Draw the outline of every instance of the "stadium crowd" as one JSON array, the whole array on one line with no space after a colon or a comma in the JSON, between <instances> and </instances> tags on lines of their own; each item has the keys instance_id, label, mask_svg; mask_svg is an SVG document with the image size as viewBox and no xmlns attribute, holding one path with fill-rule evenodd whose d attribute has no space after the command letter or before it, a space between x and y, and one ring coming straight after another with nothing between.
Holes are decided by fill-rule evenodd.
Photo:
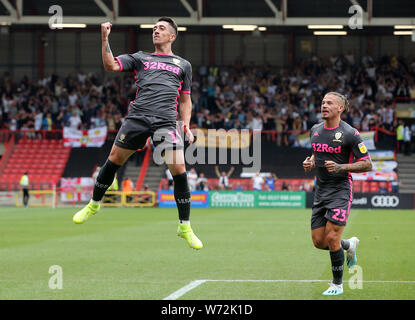
<instances>
[{"instance_id":1,"label":"stadium crowd","mask_svg":"<svg viewBox=\"0 0 415 320\"><path fill-rule=\"evenodd\" d=\"M375 127L383 128L390 131L396 131L398 124L394 115L394 98L415 98L415 60L409 62L394 56L385 56L377 60L367 55L358 62L352 52L345 55L332 55L328 60L313 56L295 65L292 69L267 66L257 67L252 64L244 65L239 61L228 67L202 66L193 68L192 100L194 105L192 119L192 124L200 128L248 129L277 130L277 145L292 145L299 133L309 130L320 119L319 107L323 93L330 91L337 91L348 95L351 107L350 112L343 115L343 119L361 131L367 131ZM61 129L65 126L81 129L86 129L106 125L109 130L118 130L128 111L128 105L136 93L134 77L130 75L100 78L95 73L85 74L81 72L64 77L53 75L33 83L26 76L18 82L6 72L0 81L1 106L0 111L0 129L25 130L29 129L42 130Z\"/></svg>"}]
</instances>

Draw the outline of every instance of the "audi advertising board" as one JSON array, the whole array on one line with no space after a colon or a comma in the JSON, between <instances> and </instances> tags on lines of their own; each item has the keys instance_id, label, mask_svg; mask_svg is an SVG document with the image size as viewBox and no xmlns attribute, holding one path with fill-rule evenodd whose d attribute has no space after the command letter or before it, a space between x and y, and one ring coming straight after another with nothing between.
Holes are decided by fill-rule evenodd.
<instances>
[{"instance_id":1,"label":"audi advertising board","mask_svg":"<svg viewBox=\"0 0 415 320\"><path fill-rule=\"evenodd\" d=\"M353 197L352 208L356 208L385 209L415 209L415 194L385 194L363 193L354 193ZM306 197L306 207L311 208L313 204L314 194L309 192Z\"/></svg>"},{"instance_id":2,"label":"audi advertising board","mask_svg":"<svg viewBox=\"0 0 415 320\"><path fill-rule=\"evenodd\" d=\"M414 194L379 194L359 193L355 193L353 199L352 208L368 208L377 209L375 208L384 209L414 209Z\"/></svg>"}]
</instances>

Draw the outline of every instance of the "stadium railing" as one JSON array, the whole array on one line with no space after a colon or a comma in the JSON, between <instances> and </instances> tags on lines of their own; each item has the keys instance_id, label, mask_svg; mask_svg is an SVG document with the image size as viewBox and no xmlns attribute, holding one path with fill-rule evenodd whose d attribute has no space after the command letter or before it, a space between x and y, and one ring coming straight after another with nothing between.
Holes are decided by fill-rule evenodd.
<instances>
[{"instance_id":1,"label":"stadium railing","mask_svg":"<svg viewBox=\"0 0 415 320\"><path fill-rule=\"evenodd\" d=\"M156 193L152 191L131 191L127 192L119 191L107 191L102 201L102 205L108 207L121 207L119 206L128 207L151 207L155 205L156 201Z\"/></svg>"}]
</instances>

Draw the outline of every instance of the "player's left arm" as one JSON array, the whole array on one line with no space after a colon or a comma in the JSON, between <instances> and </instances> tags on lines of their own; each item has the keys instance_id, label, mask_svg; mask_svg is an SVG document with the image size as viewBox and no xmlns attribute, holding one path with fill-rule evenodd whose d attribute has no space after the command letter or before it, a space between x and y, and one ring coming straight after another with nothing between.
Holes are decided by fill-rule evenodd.
<instances>
[{"instance_id":1,"label":"player's left arm","mask_svg":"<svg viewBox=\"0 0 415 320\"><path fill-rule=\"evenodd\" d=\"M367 172L372 170L372 163L370 158L360 160L354 163L346 164L339 164L332 161L325 161L325 165L327 169L328 172L334 173L347 172L356 173Z\"/></svg>"},{"instance_id":2,"label":"player's left arm","mask_svg":"<svg viewBox=\"0 0 415 320\"><path fill-rule=\"evenodd\" d=\"M179 98L180 104L179 114L181 119L183 122L183 130L186 135L188 139L190 144L194 142L194 137L190 129L190 123L192 107L192 103L190 95L191 94L186 94L181 94Z\"/></svg>"},{"instance_id":3,"label":"player's left arm","mask_svg":"<svg viewBox=\"0 0 415 320\"><path fill-rule=\"evenodd\" d=\"M179 99L180 105L179 113L180 117L183 122L183 130L186 135L188 139L190 144L192 144L194 140L194 137L190 129L190 123L192 108L192 104L190 92L191 88L192 78L192 68L191 64L187 62L184 67L183 81L181 86Z\"/></svg>"},{"instance_id":4,"label":"player's left arm","mask_svg":"<svg viewBox=\"0 0 415 320\"><path fill-rule=\"evenodd\" d=\"M343 164L339 164L332 161L325 161L325 165L327 169L327 171L332 173L347 172L356 173L367 172L372 170L372 162L369 154L367 149L359 134L356 130L356 133L352 136L351 141L352 147L352 151L354 158L358 160L353 163Z\"/></svg>"}]
</instances>

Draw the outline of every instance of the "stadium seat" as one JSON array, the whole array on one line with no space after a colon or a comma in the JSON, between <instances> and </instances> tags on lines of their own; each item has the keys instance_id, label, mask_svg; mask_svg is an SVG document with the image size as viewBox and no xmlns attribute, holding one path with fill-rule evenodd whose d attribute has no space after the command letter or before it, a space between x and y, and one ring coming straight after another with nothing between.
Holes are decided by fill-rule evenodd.
<instances>
[{"instance_id":1,"label":"stadium seat","mask_svg":"<svg viewBox=\"0 0 415 320\"><path fill-rule=\"evenodd\" d=\"M365 193L371 192L370 191L370 189L369 182L365 181L363 181L362 186L362 191L360 192Z\"/></svg>"},{"instance_id":2,"label":"stadium seat","mask_svg":"<svg viewBox=\"0 0 415 320\"><path fill-rule=\"evenodd\" d=\"M70 147L63 147L63 141L54 139L50 140L41 140L21 139L16 145L4 169L1 179L3 190L12 187L13 189L18 187L19 180L25 171L29 171L29 179L35 188L44 187L51 188L51 182L57 183L61 176L65 168L71 149Z\"/></svg>"},{"instance_id":3,"label":"stadium seat","mask_svg":"<svg viewBox=\"0 0 415 320\"><path fill-rule=\"evenodd\" d=\"M370 192L373 193L377 193L379 189L379 183L377 181L374 181L370 182Z\"/></svg>"},{"instance_id":4,"label":"stadium seat","mask_svg":"<svg viewBox=\"0 0 415 320\"><path fill-rule=\"evenodd\" d=\"M356 192L360 192L358 193L362 192L362 181L358 180L354 180L356 181L353 181L353 191Z\"/></svg>"}]
</instances>

